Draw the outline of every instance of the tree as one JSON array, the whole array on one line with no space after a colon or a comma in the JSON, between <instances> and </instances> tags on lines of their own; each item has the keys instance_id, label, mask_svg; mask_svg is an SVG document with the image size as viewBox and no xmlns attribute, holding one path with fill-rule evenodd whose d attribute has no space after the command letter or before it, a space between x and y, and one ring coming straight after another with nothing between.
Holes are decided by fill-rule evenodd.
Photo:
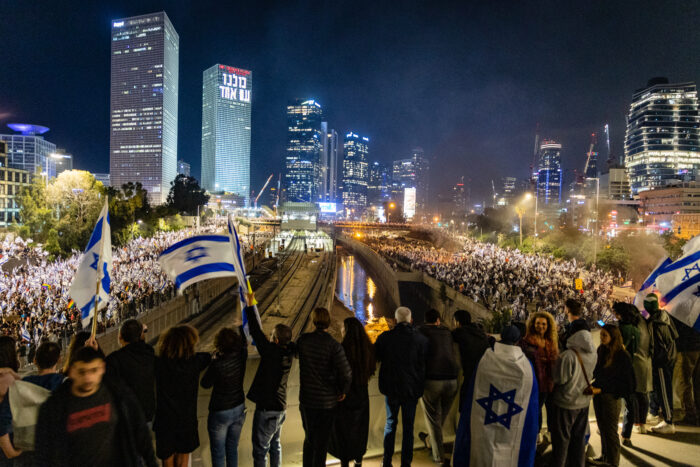
<instances>
[{"instance_id":1,"label":"tree","mask_svg":"<svg viewBox=\"0 0 700 467\"><path fill-rule=\"evenodd\" d=\"M34 177L33 182L29 185L22 188L16 200L20 209L20 219L24 227L29 231L28 235L38 242L44 242L47 238L49 231L54 227L57 222L54 216L53 208L49 207L47 202L45 182L39 177Z\"/></svg>"},{"instance_id":2,"label":"tree","mask_svg":"<svg viewBox=\"0 0 700 467\"><path fill-rule=\"evenodd\" d=\"M108 187L105 192L109 198L110 221L113 243L117 245L122 245L131 239L138 232L138 220L151 223L151 208L148 199L148 193L139 182L135 183L130 182L122 185L121 189L114 187Z\"/></svg>"},{"instance_id":3,"label":"tree","mask_svg":"<svg viewBox=\"0 0 700 467\"><path fill-rule=\"evenodd\" d=\"M179 174L171 184L171 188L167 199L167 203L174 213L178 213L188 215L196 215L198 207L206 205L210 198L200 186L196 178Z\"/></svg>"}]
</instances>

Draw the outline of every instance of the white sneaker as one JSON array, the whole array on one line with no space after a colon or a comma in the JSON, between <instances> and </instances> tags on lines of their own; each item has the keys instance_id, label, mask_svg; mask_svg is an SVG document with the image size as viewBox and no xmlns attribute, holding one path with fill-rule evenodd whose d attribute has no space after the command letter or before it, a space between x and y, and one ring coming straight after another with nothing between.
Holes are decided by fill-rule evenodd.
<instances>
[{"instance_id":1,"label":"white sneaker","mask_svg":"<svg viewBox=\"0 0 700 467\"><path fill-rule=\"evenodd\" d=\"M664 421L663 421L651 428L652 432L662 434L675 434L676 430L675 431L675 426L672 424L668 424Z\"/></svg>"},{"instance_id":2,"label":"white sneaker","mask_svg":"<svg viewBox=\"0 0 700 467\"><path fill-rule=\"evenodd\" d=\"M644 434L648 433L647 432L646 426L643 424L637 424L639 425L634 425L633 429L635 433Z\"/></svg>"},{"instance_id":3,"label":"white sneaker","mask_svg":"<svg viewBox=\"0 0 700 467\"><path fill-rule=\"evenodd\" d=\"M647 415L646 424L652 425L656 425L660 423L663 420L658 416Z\"/></svg>"}]
</instances>

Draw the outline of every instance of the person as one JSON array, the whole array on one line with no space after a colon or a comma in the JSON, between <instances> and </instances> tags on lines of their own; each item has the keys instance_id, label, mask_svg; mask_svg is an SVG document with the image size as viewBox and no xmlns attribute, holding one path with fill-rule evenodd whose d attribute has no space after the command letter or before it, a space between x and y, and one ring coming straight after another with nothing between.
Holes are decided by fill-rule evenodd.
<instances>
[{"instance_id":1,"label":"person","mask_svg":"<svg viewBox=\"0 0 700 467\"><path fill-rule=\"evenodd\" d=\"M562 350L566 349L567 342L568 338L575 334L580 330L585 330L590 332L591 328L587 322L582 316L583 312L583 308L580 302L572 298L570 298L565 301L565 313L567 318L567 322L560 336L559 348Z\"/></svg>"},{"instance_id":2,"label":"person","mask_svg":"<svg viewBox=\"0 0 700 467\"><path fill-rule=\"evenodd\" d=\"M411 310L406 307L398 307L395 312L396 327L379 335L375 343L375 353L377 361L381 363L379 375L379 390L385 396L386 408L386 420L383 445L383 466L391 466L398 423L399 411L402 416L402 424L403 432L401 458L401 467L410 467L413 458L414 424L416 408L419 399L423 394L424 389L426 358L428 343L427 338L412 326Z\"/></svg>"},{"instance_id":3,"label":"person","mask_svg":"<svg viewBox=\"0 0 700 467\"><path fill-rule=\"evenodd\" d=\"M197 418L197 398L200 373L212 362L210 353L194 352L199 338L197 331L189 325L177 325L170 328L161 335L158 345L158 354L155 365L156 397L156 408L154 424L157 457L162 459L164 467L184 467L188 465L190 453L199 446L199 440Z\"/></svg>"},{"instance_id":4,"label":"person","mask_svg":"<svg viewBox=\"0 0 700 467\"><path fill-rule=\"evenodd\" d=\"M74 353L68 371L69 377L49 398L40 408L36 431L35 466L65 467L83 465L120 466L135 467L144 462L147 467L155 467L157 463L154 456L151 438L139 405L130 390L117 381L105 378L104 354L90 346L83 346Z\"/></svg>"},{"instance_id":5,"label":"person","mask_svg":"<svg viewBox=\"0 0 700 467\"><path fill-rule=\"evenodd\" d=\"M155 352L152 346L145 342L145 333L148 329L135 319L129 319L123 322L119 330L118 339L121 348L111 353L106 359L106 371L112 377L121 379L124 384L131 389L139 402L146 420L150 427L155 413Z\"/></svg>"},{"instance_id":6,"label":"person","mask_svg":"<svg viewBox=\"0 0 700 467\"><path fill-rule=\"evenodd\" d=\"M521 333L515 325L508 325L503 328L500 342L496 342L493 349L487 349L478 365L473 378L470 380L464 409L461 413L455 440L453 463L454 467L521 466L529 466L534 465L538 430L538 393L537 380L532 366L517 343Z\"/></svg>"},{"instance_id":7,"label":"person","mask_svg":"<svg viewBox=\"0 0 700 467\"><path fill-rule=\"evenodd\" d=\"M551 405L548 415L548 424L552 439L552 448L551 467L584 467L586 460L586 437L588 430L588 415L592 394L588 389L597 361L597 355L591 334L587 329L581 328L566 339L567 348L560 355L553 372L554 388L550 396Z\"/></svg>"},{"instance_id":8,"label":"person","mask_svg":"<svg viewBox=\"0 0 700 467\"><path fill-rule=\"evenodd\" d=\"M80 331L72 336L66 356L62 370L63 375L67 377L71 360L73 356L77 351L88 343L100 352L102 352L95 338L94 339L89 331Z\"/></svg>"},{"instance_id":9,"label":"person","mask_svg":"<svg viewBox=\"0 0 700 467\"><path fill-rule=\"evenodd\" d=\"M673 372L677 356L676 341L678 337L677 331L667 312L659 307L657 294L651 293L644 298L644 308L649 314L648 322L650 330L652 353L652 379L655 402L655 407L661 410L663 419L659 420L658 424L652 427L653 432L663 434L675 434L675 427L673 420Z\"/></svg>"},{"instance_id":10,"label":"person","mask_svg":"<svg viewBox=\"0 0 700 467\"><path fill-rule=\"evenodd\" d=\"M53 392L60 386L64 379L63 375L59 373L57 368L61 353L60 346L56 343L47 341L40 344L36 352L34 362L38 369L36 374L25 376L23 380L40 386Z\"/></svg>"},{"instance_id":11,"label":"person","mask_svg":"<svg viewBox=\"0 0 700 467\"><path fill-rule=\"evenodd\" d=\"M650 337L646 322L641 315L639 311L634 305L623 302L616 302L613 306L613 311L617 319L625 348L631 356L635 382L635 390L624 398L623 425L621 435L623 445L627 446L631 445L631 434L633 429L638 433L642 434L646 433L645 421L648 408L648 393L651 389Z\"/></svg>"},{"instance_id":12,"label":"person","mask_svg":"<svg viewBox=\"0 0 700 467\"><path fill-rule=\"evenodd\" d=\"M453 341L458 345L463 375L463 382L460 391L460 396L459 407L461 412L463 404L466 389L471 378L480 360L484 353L490 345L487 335L481 327L476 324L471 322L471 316L469 312L465 310L456 310L453 316L457 326L452 332Z\"/></svg>"},{"instance_id":13,"label":"person","mask_svg":"<svg viewBox=\"0 0 700 467\"><path fill-rule=\"evenodd\" d=\"M243 335L243 328L238 332L232 328L224 327L218 331L214 339L214 345L216 352L213 362L209 365L201 381L202 388L213 388L209 405L209 414L207 422L212 462L213 467L236 467L238 463L238 444L242 427L246 417L243 385L247 356L247 342Z\"/></svg>"},{"instance_id":14,"label":"person","mask_svg":"<svg viewBox=\"0 0 700 467\"><path fill-rule=\"evenodd\" d=\"M0 336L0 368L6 369L2 376L0 395L2 395L2 400L0 404L0 466L11 466L15 464L13 460L22 454L22 451L14 446L12 440L13 429L12 422L12 416L8 394L7 392L9 387L15 380L20 378L17 374L19 370L19 362L17 353L15 340L11 337L7 336Z\"/></svg>"},{"instance_id":15,"label":"person","mask_svg":"<svg viewBox=\"0 0 700 467\"><path fill-rule=\"evenodd\" d=\"M251 335L260 354L260 362L247 396L247 398L256 404L252 431L253 459L254 467L265 467L267 458L269 452L270 467L280 467L282 455L280 438L282 426L285 420L287 403L287 384L295 353L295 345L292 341L292 329L285 324L277 324L273 329L270 339L265 336L256 315L254 306L244 308ZM247 303L256 303L252 292L248 297Z\"/></svg>"},{"instance_id":16,"label":"person","mask_svg":"<svg viewBox=\"0 0 700 467\"><path fill-rule=\"evenodd\" d=\"M329 441L338 402L343 401L349 391L352 378L351 369L342 346L327 331L331 321L329 312L324 308L316 308L312 313L312 320L315 327L314 331L302 335L296 343L300 367L300 391L299 395L300 409L305 436L303 447L303 467L320 467L325 465Z\"/></svg>"},{"instance_id":17,"label":"person","mask_svg":"<svg viewBox=\"0 0 700 467\"><path fill-rule=\"evenodd\" d=\"M618 434L618 423L621 407L620 399L634 392L635 383L631 357L624 347L622 336L617 326L610 324L605 324L600 331L600 345L597 352L597 361L593 376L593 406L601 439L602 455L588 462L594 465L618 466L620 458L620 442Z\"/></svg>"},{"instance_id":18,"label":"person","mask_svg":"<svg viewBox=\"0 0 700 467\"><path fill-rule=\"evenodd\" d=\"M541 431L543 418L542 411L552 391L554 386L553 375L553 369L558 357L558 338L556 325L553 317L549 312L533 312L527 320L525 336L519 343L525 355L534 367L537 379L539 392L538 397L539 412L538 423L539 430ZM538 432L538 442L541 442L541 436Z\"/></svg>"},{"instance_id":19,"label":"person","mask_svg":"<svg viewBox=\"0 0 700 467\"><path fill-rule=\"evenodd\" d=\"M446 419L458 390L457 380L458 370L456 359L453 348L454 343L451 331L441 323L440 313L434 309L429 309L425 314L425 323L419 327L419 331L427 338L428 344L426 351L426 370L423 395L421 399L428 433L428 437L423 436L423 439L429 439L434 463L446 463L442 433L442 426Z\"/></svg>"},{"instance_id":20,"label":"person","mask_svg":"<svg viewBox=\"0 0 700 467\"><path fill-rule=\"evenodd\" d=\"M700 426L700 332L671 316L672 321L678 332L679 337L677 343L680 362L680 375L678 387L684 416L682 423L693 426Z\"/></svg>"},{"instance_id":21,"label":"person","mask_svg":"<svg viewBox=\"0 0 700 467\"><path fill-rule=\"evenodd\" d=\"M361 467L363 457L366 452L369 433L370 412L368 384L370 377L376 372L376 363L373 346L361 322L355 316L344 319L344 334L342 345L351 368L352 374L352 382L346 399L339 403L329 447L329 453L341 461L341 467L348 467L351 460L356 467Z\"/></svg>"}]
</instances>

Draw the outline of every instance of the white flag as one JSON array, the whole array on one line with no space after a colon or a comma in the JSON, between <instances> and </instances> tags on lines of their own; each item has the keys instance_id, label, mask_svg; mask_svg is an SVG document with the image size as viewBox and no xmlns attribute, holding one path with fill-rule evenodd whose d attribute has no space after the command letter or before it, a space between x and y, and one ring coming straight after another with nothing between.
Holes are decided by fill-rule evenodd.
<instances>
[{"instance_id":1,"label":"white flag","mask_svg":"<svg viewBox=\"0 0 700 467\"><path fill-rule=\"evenodd\" d=\"M700 323L698 318L700 314L700 236L696 236L683 247L683 256L665 268L656 279L656 284L660 294L660 305L676 318L691 327L700 330Z\"/></svg>"},{"instance_id":2,"label":"white flag","mask_svg":"<svg viewBox=\"0 0 700 467\"><path fill-rule=\"evenodd\" d=\"M107 198L105 204L100 214L85 251L74 277L70 289L70 294L81 314L83 327L87 326L94 314L95 304L95 294L98 280L100 281L99 292L97 300L97 309L100 310L108 305L112 267L111 234Z\"/></svg>"},{"instance_id":3,"label":"white flag","mask_svg":"<svg viewBox=\"0 0 700 467\"><path fill-rule=\"evenodd\" d=\"M237 276L232 250L229 237L225 235L202 235L188 238L174 244L162 252L159 257L162 270L173 280L179 293L192 284L204 280L213 278Z\"/></svg>"}]
</instances>

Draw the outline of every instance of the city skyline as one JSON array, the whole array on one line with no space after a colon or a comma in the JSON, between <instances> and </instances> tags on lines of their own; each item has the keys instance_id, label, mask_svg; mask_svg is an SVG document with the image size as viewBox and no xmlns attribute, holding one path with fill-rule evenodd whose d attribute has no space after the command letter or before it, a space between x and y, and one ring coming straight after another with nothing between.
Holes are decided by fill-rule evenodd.
<instances>
[{"instance_id":1,"label":"city skyline","mask_svg":"<svg viewBox=\"0 0 700 467\"><path fill-rule=\"evenodd\" d=\"M413 146L422 145L437 163L434 179L476 171L484 175L473 180L473 197L488 197L490 180L506 175L526 177L536 123L540 123L543 133L564 143L563 169L583 167L590 134L609 122L613 154L623 153L625 119L632 96L651 76L668 76L672 82L697 81L698 33L692 26L693 11L666 9L659 16L655 2L641 3L633 10L620 5L590 5L574 11L554 3L536 8L515 4L500 10L497 6L437 4L433 6L408 4L400 15L383 14L370 4L368 35L351 8L327 5L318 12L326 26L341 17L349 19L341 33L327 26L315 32L304 32L300 20L313 12L310 6L273 6L263 12L251 4L242 4L239 13L251 21L239 31L221 33L221 26L232 20L231 14L218 14L215 3L203 2L185 9L161 2L122 2L109 7L88 4L80 16L85 29L61 37L61 48L52 47L57 20L68 14L53 6L36 12L19 3L12 6L17 19L31 15L32 23L19 29L13 21L0 30L0 38L14 51L6 66L16 72L0 80L0 126L12 122L30 122L52 127L51 141L73 153L78 167L97 172L106 171L109 123L106 105L110 24L118 18L165 10L182 39L178 156L192 164L193 174L199 178L201 103L201 70L218 61L256 70L259 93L253 118L251 187L257 190L271 172L278 173L284 165L284 105L294 97L313 98L323 105L327 121L343 135L349 128L367 135L373 140L373 158L386 163L407 156ZM37 102L26 64L39 49L47 66L66 64L42 91L52 96L51 102ZM633 26L642 21L675 45L670 50ZM388 43L388 54L373 51L372 43ZM446 41L459 46L435 54ZM364 58L359 61L346 60L347 53ZM205 31L200 26L204 20L213 22ZM578 45L573 49L567 45L575 36ZM515 173L502 173L506 163ZM91 69L84 76L72 70ZM412 37L406 31L419 31Z\"/></svg>"}]
</instances>

